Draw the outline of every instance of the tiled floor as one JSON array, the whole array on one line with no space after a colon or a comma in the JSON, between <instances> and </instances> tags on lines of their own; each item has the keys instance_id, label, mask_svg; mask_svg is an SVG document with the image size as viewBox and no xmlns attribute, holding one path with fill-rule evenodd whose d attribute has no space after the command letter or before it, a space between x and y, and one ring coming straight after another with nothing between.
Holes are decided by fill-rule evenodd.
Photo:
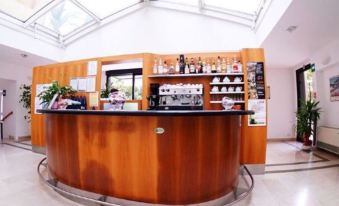
<instances>
[{"instance_id":1,"label":"tiled floor","mask_svg":"<svg viewBox=\"0 0 339 206\"><path fill-rule=\"evenodd\" d=\"M304 169L311 165L318 164L328 164L338 161L338 157L321 151L317 151L310 153L303 152L298 149L298 144L288 142L282 143L269 143L267 153L267 164L273 165L266 168L279 168L277 173L270 173L255 176L255 186L252 194L235 206L245 206L249 205L254 206L276 206L288 206L292 205L299 206L339 206L339 167L333 165L329 168L294 171L289 170L294 167L300 166ZM43 156L27 150L17 148L12 146L0 144L0 205L9 206L78 206L80 205L62 197L58 194L48 189L40 181L36 172L36 167ZM308 161L313 161L313 163L303 163Z\"/></svg>"}]
</instances>

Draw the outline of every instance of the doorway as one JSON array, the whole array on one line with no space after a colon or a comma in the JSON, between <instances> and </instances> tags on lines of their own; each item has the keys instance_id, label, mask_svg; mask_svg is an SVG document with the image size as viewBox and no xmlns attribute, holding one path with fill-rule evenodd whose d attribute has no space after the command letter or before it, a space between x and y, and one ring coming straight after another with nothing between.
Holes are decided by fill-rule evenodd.
<instances>
[{"instance_id":1,"label":"doorway","mask_svg":"<svg viewBox=\"0 0 339 206\"><path fill-rule=\"evenodd\" d=\"M314 79L315 65L313 64L308 64L297 70L296 69L296 74L297 94L297 106L298 110L299 110L302 101L313 100L315 99L314 84L313 85ZM303 139L297 132L296 139L299 142L303 142ZM313 141L316 137L311 136L310 138L314 144L315 141ZM315 127L316 129L316 124Z\"/></svg>"}]
</instances>

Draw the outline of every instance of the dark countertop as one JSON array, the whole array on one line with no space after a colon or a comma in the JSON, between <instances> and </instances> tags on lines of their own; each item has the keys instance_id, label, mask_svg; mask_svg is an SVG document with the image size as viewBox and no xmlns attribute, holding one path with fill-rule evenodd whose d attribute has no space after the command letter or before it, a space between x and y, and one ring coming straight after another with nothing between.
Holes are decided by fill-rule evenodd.
<instances>
[{"instance_id":1,"label":"dark countertop","mask_svg":"<svg viewBox=\"0 0 339 206\"><path fill-rule=\"evenodd\" d=\"M70 114L93 115L101 115L124 116L208 116L231 115L249 115L254 114L254 112L248 110L244 111L236 110L229 111L217 110L169 110L165 111L155 110L150 110L128 111L122 111L100 110L59 110L45 109L37 110L37 112L41 113L50 114Z\"/></svg>"}]
</instances>

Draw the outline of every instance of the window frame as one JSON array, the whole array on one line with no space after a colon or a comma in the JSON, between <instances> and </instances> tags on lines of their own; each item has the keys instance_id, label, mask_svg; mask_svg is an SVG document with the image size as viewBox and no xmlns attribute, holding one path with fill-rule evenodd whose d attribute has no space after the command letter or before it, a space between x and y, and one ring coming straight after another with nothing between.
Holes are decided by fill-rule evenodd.
<instances>
[{"instance_id":1,"label":"window frame","mask_svg":"<svg viewBox=\"0 0 339 206\"><path fill-rule=\"evenodd\" d=\"M106 76L106 88L110 87L109 86L109 78L113 76L117 76L132 75L132 99L130 100L136 100L135 97L135 76L143 75L142 74L142 68L135 68L133 69L128 69L114 70L110 70L105 72Z\"/></svg>"}]
</instances>

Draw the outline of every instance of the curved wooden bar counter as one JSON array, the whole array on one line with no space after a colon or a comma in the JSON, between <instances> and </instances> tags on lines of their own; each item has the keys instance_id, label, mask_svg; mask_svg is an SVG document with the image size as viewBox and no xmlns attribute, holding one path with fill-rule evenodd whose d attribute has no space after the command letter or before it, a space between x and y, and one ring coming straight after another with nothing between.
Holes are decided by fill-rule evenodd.
<instances>
[{"instance_id":1,"label":"curved wooden bar counter","mask_svg":"<svg viewBox=\"0 0 339 206\"><path fill-rule=\"evenodd\" d=\"M84 190L124 199L142 202L166 204L188 204L199 203L219 198L232 191L238 182L241 121L241 115L253 114L251 111L137 111L131 112L123 111L117 112L111 111L39 110L39 112L45 113L47 153L49 173L57 180L67 185Z\"/></svg>"}]
</instances>

